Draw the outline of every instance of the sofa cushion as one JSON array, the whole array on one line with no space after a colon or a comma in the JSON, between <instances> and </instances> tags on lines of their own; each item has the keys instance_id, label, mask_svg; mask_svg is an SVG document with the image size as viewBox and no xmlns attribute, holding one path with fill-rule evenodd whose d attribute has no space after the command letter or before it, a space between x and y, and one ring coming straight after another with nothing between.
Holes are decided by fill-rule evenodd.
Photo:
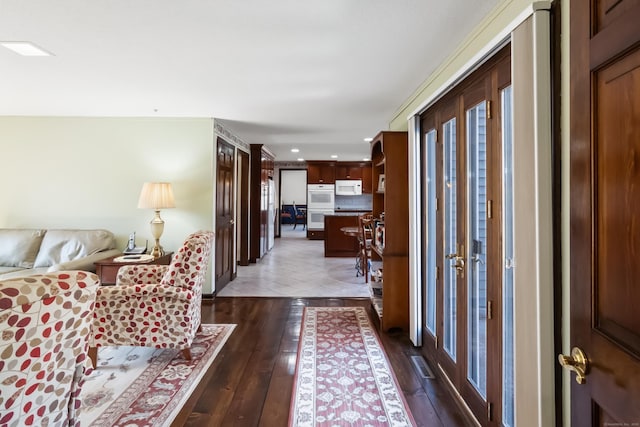
<instances>
[{"instance_id":1,"label":"sofa cushion","mask_svg":"<svg viewBox=\"0 0 640 427\"><path fill-rule=\"evenodd\" d=\"M91 255L98 252L114 248L115 246L114 234L106 230L48 230L43 238L40 250L34 263L34 267L46 267L70 261L80 257Z\"/></svg>"},{"instance_id":2,"label":"sofa cushion","mask_svg":"<svg viewBox=\"0 0 640 427\"><path fill-rule=\"evenodd\" d=\"M0 266L10 267L33 268L45 231L36 229L0 229Z\"/></svg>"}]
</instances>

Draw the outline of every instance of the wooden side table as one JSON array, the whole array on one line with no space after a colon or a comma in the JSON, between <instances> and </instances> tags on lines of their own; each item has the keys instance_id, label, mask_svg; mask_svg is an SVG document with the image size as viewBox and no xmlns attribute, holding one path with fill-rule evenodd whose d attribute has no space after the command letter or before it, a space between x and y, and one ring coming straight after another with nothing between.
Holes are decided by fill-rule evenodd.
<instances>
[{"instance_id":1,"label":"wooden side table","mask_svg":"<svg viewBox=\"0 0 640 427\"><path fill-rule=\"evenodd\" d=\"M162 256L146 262L114 262L114 259L123 255L118 255L100 260L94 263L96 267L96 274L99 276L101 285L115 285L118 271L120 268L126 265L148 264L163 265L169 265L173 256L173 252L169 252Z\"/></svg>"}]
</instances>

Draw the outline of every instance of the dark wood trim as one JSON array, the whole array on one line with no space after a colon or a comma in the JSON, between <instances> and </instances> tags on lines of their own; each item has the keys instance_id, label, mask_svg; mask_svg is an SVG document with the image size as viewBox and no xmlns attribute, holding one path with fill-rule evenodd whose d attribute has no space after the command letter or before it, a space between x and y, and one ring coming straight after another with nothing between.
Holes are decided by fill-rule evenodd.
<instances>
[{"instance_id":1,"label":"dark wood trim","mask_svg":"<svg viewBox=\"0 0 640 427\"><path fill-rule=\"evenodd\" d=\"M562 236L562 167L561 110L561 46L562 26L561 21L562 15L561 2L552 2L550 11L551 45L551 83L552 91L551 95L552 169L552 235L557 236ZM563 296L562 267L562 239L556 238L553 241L553 283L554 305L554 354L562 354L562 320L564 316L562 300ZM562 381L562 367L557 362L554 366L556 422L556 426L562 426L564 409L563 404Z\"/></svg>"},{"instance_id":2,"label":"dark wood trim","mask_svg":"<svg viewBox=\"0 0 640 427\"><path fill-rule=\"evenodd\" d=\"M239 167L241 176L240 193L239 192L240 201L240 208L239 215L240 228L238 234L238 243L239 247L238 264L242 266L249 266L249 208L250 186L250 154L241 150L237 150Z\"/></svg>"},{"instance_id":3,"label":"dark wood trim","mask_svg":"<svg viewBox=\"0 0 640 427\"><path fill-rule=\"evenodd\" d=\"M268 224L268 217L267 210L262 210L263 203L261 202L262 190L262 185L268 185L268 181L273 179L274 169L274 158L270 152L265 148L263 144L251 144L250 173L250 204L249 208L250 222L250 227L249 262L254 263L268 251L265 243L268 238L268 229L275 224Z\"/></svg>"}]
</instances>

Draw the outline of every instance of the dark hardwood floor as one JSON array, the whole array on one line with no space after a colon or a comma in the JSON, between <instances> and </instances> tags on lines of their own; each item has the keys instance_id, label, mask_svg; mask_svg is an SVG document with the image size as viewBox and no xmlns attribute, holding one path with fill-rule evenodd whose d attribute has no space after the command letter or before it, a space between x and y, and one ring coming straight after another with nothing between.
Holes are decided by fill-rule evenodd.
<instances>
[{"instance_id":1,"label":"dark hardwood floor","mask_svg":"<svg viewBox=\"0 0 640 427\"><path fill-rule=\"evenodd\" d=\"M301 298L218 298L203 302L202 323L233 323L238 325L199 385L172 425L176 426L259 426L270 427L287 426L302 315L304 306L361 306L366 307L373 322L377 325L369 299ZM454 399L437 379L422 380L415 372L409 356L420 354L410 342L406 333L378 333L418 426L463 426L468 425Z\"/></svg>"}]
</instances>

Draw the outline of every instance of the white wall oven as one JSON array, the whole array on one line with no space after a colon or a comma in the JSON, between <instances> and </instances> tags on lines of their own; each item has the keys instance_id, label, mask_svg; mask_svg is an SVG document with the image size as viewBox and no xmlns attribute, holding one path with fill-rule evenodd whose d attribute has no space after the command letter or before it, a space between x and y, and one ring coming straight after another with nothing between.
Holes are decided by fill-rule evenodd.
<instances>
[{"instance_id":1,"label":"white wall oven","mask_svg":"<svg viewBox=\"0 0 640 427\"><path fill-rule=\"evenodd\" d=\"M307 230L324 230L324 216L333 214L335 206L335 186L332 184L309 184L307 187L308 192L307 203Z\"/></svg>"},{"instance_id":2,"label":"white wall oven","mask_svg":"<svg viewBox=\"0 0 640 427\"><path fill-rule=\"evenodd\" d=\"M307 230L324 230L324 219L325 215L330 215L334 214L334 210L321 209L317 209L313 210L308 208L307 215Z\"/></svg>"},{"instance_id":3,"label":"white wall oven","mask_svg":"<svg viewBox=\"0 0 640 427\"><path fill-rule=\"evenodd\" d=\"M333 210L335 205L335 186L332 184L309 184L307 187L307 210L316 209L328 209Z\"/></svg>"}]
</instances>

